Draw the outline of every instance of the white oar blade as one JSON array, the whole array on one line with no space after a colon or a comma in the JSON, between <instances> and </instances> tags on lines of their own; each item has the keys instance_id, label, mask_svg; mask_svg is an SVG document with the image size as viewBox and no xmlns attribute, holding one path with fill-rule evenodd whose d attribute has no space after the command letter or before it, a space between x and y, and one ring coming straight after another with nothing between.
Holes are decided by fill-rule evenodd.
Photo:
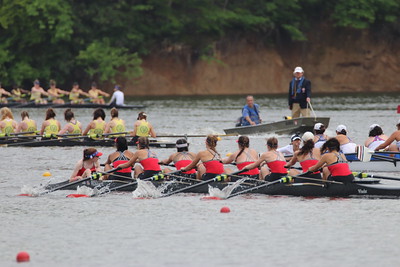
<instances>
[{"instance_id":1,"label":"white oar blade","mask_svg":"<svg viewBox=\"0 0 400 267\"><path fill-rule=\"evenodd\" d=\"M369 162L371 159L373 152L373 151L368 148L364 146L360 146L360 145L356 147L357 155L358 159L362 162Z\"/></svg>"}]
</instances>

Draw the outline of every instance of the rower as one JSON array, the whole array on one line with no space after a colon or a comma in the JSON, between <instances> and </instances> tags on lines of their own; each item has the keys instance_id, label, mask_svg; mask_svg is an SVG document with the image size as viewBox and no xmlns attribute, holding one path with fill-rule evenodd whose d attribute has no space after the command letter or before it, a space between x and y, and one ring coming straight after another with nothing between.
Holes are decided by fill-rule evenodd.
<instances>
[{"instance_id":1,"label":"rower","mask_svg":"<svg viewBox=\"0 0 400 267\"><path fill-rule=\"evenodd\" d=\"M297 134L293 134L291 137L291 142L290 144L283 147L277 149L277 151L281 152L285 156L291 156L297 151L300 149L301 139L301 137Z\"/></svg>"},{"instance_id":2,"label":"rower","mask_svg":"<svg viewBox=\"0 0 400 267\"><path fill-rule=\"evenodd\" d=\"M34 86L31 89L31 96L30 100L33 101L34 101L35 104L47 104L47 100L43 99L42 100L42 95L49 96L49 95L41 86L40 88L40 84L39 80L36 79L34 82Z\"/></svg>"},{"instance_id":3,"label":"rower","mask_svg":"<svg viewBox=\"0 0 400 267\"><path fill-rule=\"evenodd\" d=\"M4 107L0 109L0 114L1 118L0 123L0 136L3 136L8 135L17 131L18 124L17 123L14 119L13 115L11 111L8 107Z\"/></svg>"},{"instance_id":4,"label":"rower","mask_svg":"<svg viewBox=\"0 0 400 267\"><path fill-rule=\"evenodd\" d=\"M396 125L397 129L397 130L390 135L385 142L377 146L374 150L377 151L383 149L384 149L387 147L388 151L394 151L399 152L400 150L400 119ZM393 143L394 140L395 142L395 144L391 144Z\"/></svg>"},{"instance_id":5,"label":"rower","mask_svg":"<svg viewBox=\"0 0 400 267\"><path fill-rule=\"evenodd\" d=\"M135 164L134 171L135 177L140 179L149 178L161 172L161 167L160 169L159 161L155 153L149 149L149 139L146 137L139 137L137 142L137 146L138 150L134 153L132 158L126 163L121 164L116 168L120 169L124 169L132 166L137 162L141 164Z\"/></svg>"},{"instance_id":6,"label":"rower","mask_svg":"<svg viewBox=\"0 0 400 267\"><path fill-rule=\"evenodd\" d=\"M316 123L314 126L314 135L315 133L314 140L314 145L316 148L320 148L329 138L325 133L325 131L326 129L324 124L320 123Z\"/></svg>"},{"instance_id":7,"label":"rower","mask_svg":"<svg viewBox=\"0 0 400 267\"><path fill-rule=\"evenodd\" d=\"M5 89L1 87L1 82L0 84L0 103L2 103L7 104L8 102L8 101L6 97L2 97L4 96L2 95L11 96L11 93L6 90Z\"/></svg>"},{"instance_id":8,"label":"rower","mask_svg":"<svg viewBox=\"0 0 400 267\"><path fill-rule=\"evenodd\" d=\"M134 124L134 128L132 132L131 131L131 136L133 136L132 141L135 142L137 141L139 137L148 137L149 135L154 138L156 137L156 134L152 125L148 122L147 121L147 114L144 112L140 112L138 115L137 120Z\"/></svg>"},{"instance_id":9,"label":"rower","mask_svg":"<svg viewBox=\"0 0 400 267\"><path fill-rule=\"evenodd\" d=\"M37 126L35 121L34 120L29 118L29 115L27 111L22 111L21 114L22 121L18 124L17 132L30 132L26 134L24 134L25 136L36 135L37 130Z\"/></svg>"},{"instance_id":10,"label":"rower","mask_svg":"<svg viewBox=\"0 0 400 267\"><path fill-rule=\"evenodd\" d=\"M112 97L109 102L108 105L120 106L124 106L124 93L123 93L120 85L115 85L114 89L114 93L113 93Z\"/></svg>"},{"instance_id":11,"label":"rower","mask_svg":"<svg viewBox=\"0 0 400 267\"><path fill-rule=\"evenodd\" d=\"M80 122L75 119L74 114L70 108L69 108L64 111L64 117L66 122L67 120L67 124L64 127L64 128L60 130L58 134L61 135L67 134L80 135L82 134L82 126Z\"/></svg>"},{"instance_id":12,"label":"rower","mask_svg":"<svg viewBox=\"0 0 400 267\"><path fill-rule=\"evenodd\" d=\"M230 173L232 170L225 169L222 162L222 158L216 149L218 137L214 135L208 135L205 142L206 150L198 152L192 162L188 166L181 168L181 172L186 172L191 170L197 166L198 174L198 178L201 178L203 180L209 180L214 178L218 175L225 173ZM196 166L201 160L202 164Z\"/></svg>"},{"instance_id":13,"label":"rower","mask_svg":"<svg viewBox=\"0 0 400 267\"><path fill-rule=\"evenodd\" d=\"M56 114L52 108L48 108L46 112L46 116L45 120L42 124L41 130L40 134L44 136L44 138L56 138L56 136L59 132L61 128L61 126L60 122L55 119Z\"/></svg>"},{"instance_id":14,"label":"rower","mask_svg":"<svg viewBox=\"0 0 400 267\"><path fill-rule=\"evenodd\" d=\"M134 153L128 150L127 141L125 137L118 137L115 139L115 143L117 150L108 156L107 160L105 164L105 171L111 170L112 168L116 168L121 164L129 162L130 159L134 157ZM103 176L103 180L107 179L109 180L132 181L132 167L128 167L114 172L118 175Z\"/></svg>"},{"instance_id":15,"label":"rower","mask_svg":"<svg viewBox=\"0 0 400 267\"><path fill-rule=\"evenodd\" d=\"M165 165L167 165L173 162L177 170L181 170L184 167L188 166L193 160L196 156L196 154L192 152L189 152L189 144L188 144L186 139L177 139L176 144L177 152L174 153L169 156L169 158L164 160L160 161L160 164ZM196 172L195 168L190 170L186 172L182 172L180 176L196 179ZM172 171L168 168L164 168L163 173L168 173Z\"/></svg>"},{"instance_id":16,"label":"rower","mask_svg":"<svg viewBox=\"0 0 400 267\"><path fill-rule=\"evenodd\" d=\"M90 99L91 102L97 104L105 104L105 102L103 96L108 97L110 97L111 96L107 93L97 88L97 84L94 82L92 82L91 87L91 88L88 92Z\"/></svg>"},{"instance_id":17,"label":"rower","mask_svg":"<svg viewBox=\"0 0 400 267\"><path fill-rule=\"evenodd\" d=\"M21 103L26 103L26 100L21 97L24 97L26 93L27 94L30 93L28 90L25 90L18 87L17 85L13 85L13 88L11 92L12 98L13 101Z\"/></svg>"},{"instance_id":18,"label":"rower","mask_svg":"<svg viewBox=\"0 0 400 267\"><path fill-rule=\"evenodd\" d=\"M336 135L337 133L336 139L339 141L340 145L340 151L346 154L349 153L355 153L355 152L357 145L348 137L347 136L347 129L345 125L338 125L338 126L336 129Z\"/></svg>"},{"instance_id":19,"label":"rower","mask_svg":"<svg viewBox=\"0 0 400 267\"><path fill-rule=\"evenodd\" d=\"M101 138L104 132L105 128L105 124L106 124L104 120L106 116L104 110L100 108L97 108L93 113L93 119L88 125L82 134L83 135L87 135L91 138L93 139L97 139Z\"/></svg>"},{"instance_id":20,"label":"rower","mask_svg":"<svg viewBox=\"0 0 400 267\"><path fill-rule=\"evenodd\" d=\"M340 142L335 138L331 138L325 142L321 149L321 153L322 155L318 163L308 169L308 171L313 172L317 171L323 167L327 167L329 172L327 173L324 172L323 179L326 180L331 180L346 183L350 183L355 179L351 171L347 162L346 158L343 153L340 152L341 148L340 147Z\"/></svg>"},{"instance_id":21,"label":"rower","mask_svg":"<svg viewBox=\"0 0 400 267\"><path fill-rule=\"evenodd\" d=\"M76 164L72 174L70 178L70 182L82 179L91 176L93 172L97 172L102 170L101 169L99 162L99 157L103 155L100 151L99 153L95 148L86 148L83 152L83 159L80 159Z\"/></svg>"},{"instance_id":22,"label":"rower","mask_svg":"<svg viewBox=\"0 0 400 267\"><path fill-rule=\"evenodd\" d=\"M369 136L368 138L365 142L365 146L369 148L370 149L374 150L380 145L384 143L389 138L385 135L384 134L382 128L377 124L372 124L369 128ZM386 150L387 148L388 147L383 148Z\"/></svg>"},{"instance_id":23,"label":"rower","mask_svg":"<svg viewBox=\"0 0 400 267\"><path fill-rule=\"evenodd\" d=\"M116 108L112 108L110 112L111 116L111 120L106 124L105 129L105 133L122 133L117 135L112 135L113 137L124 136L125 136L125 133L124 133L126 129L125 126L125 122L123 119L119 119L119 113L117 109Z\"/></svg>"},{"instance_id":24,"label":"rower","mask_svg":"<svg viewBox=\"0 0 400 267\"><path fill-rule=\"evenodd\" d=\"M277 150L278 146L278 141L276 137L272 137L267 140L267 152L263 153L257 161L244 167L243 169L250 170L258 167L265 162L270 170L266 170L262 169L261 171L262 177L269 182L277 180L282 177L287 175L287 171L285 167L286 161L282 153Z\"/></svg>"},{"instance_id":25,"label":"rower","mask_svg":"<svg viewBox=\"0 0 400 267\"><path fill-rule=\"evenodd\" d=\"M313 173L308 173L308 169L318 163L321 157L320 149L316 148L314 144L314 135L310 132L305 132L302 137L303 145L299 150L295 152L290 162L285 165L285 168L289 168L298 162L302 168L302 173L307 173L303 175L301 176L317 179L322 179L320 171ZM296 175L300 174L300 171L293 169L289 170L289 175ZM296 178L295 182L310 182L310 180L298 178Z\"/></svg>"},{"instance_id":26,"label":"rower","mask_svg":"<svg viewBox=\"0 0 400 267\"><path fill-rule=\"evenodd\" d=\"M246 166L253 163L260 158L256 150L249 148L250 142L248 136L240 136L236 142L237 142L239 148L240 149L233 153L221 161L225 164L233 163L234 161L239 171L241 170ZM248 177L255 179L260 179L264 178L260 176L260 172L258 168L255 168L248 171L238 174L238 176ZM234 182L241 178L235 177L231 177L230 180Z\"/></svg>"},{"instance_id":27,"label":"rower","mask_svg":"<svg viewBox=\"0 0 400 267\"><path fill-rule=\"evenodd\" d=\"M50 80L50 87L47 91L47 92L49 95L48 100L55 104L65 104L65 101L59 97L61 97L65 94L69 96L70 92L62 90L56 87L56 83L55 80Z\"/></svg>"},{"instance_id":28,"label":"rower","mask_svg":"<svg viewBox=\"0 0 400 267\"><path fill-rule=\"evenodd\" d=\"M79 88L79 84L76 82L74 82L71 90L69 93L69 99L72 105L73 104L80 104L84 103L84 99L79 99L80 95L84 95L85 96L90 97L88 93L84 92L83 90Z\"/></svg>"}]
</instances>

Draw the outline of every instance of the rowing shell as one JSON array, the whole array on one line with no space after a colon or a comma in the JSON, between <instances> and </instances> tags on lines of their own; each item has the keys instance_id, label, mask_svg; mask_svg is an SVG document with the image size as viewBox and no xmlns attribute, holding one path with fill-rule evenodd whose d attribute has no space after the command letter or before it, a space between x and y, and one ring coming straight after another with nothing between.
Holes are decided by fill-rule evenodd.
<instances>
[{"instance_id":1,"label":"rowing shell","mask_svg":"<svg viewBox=\"0 0 400 267\"><path fill-rule=\"evenodd\" d=\"M72 104L68 103L64 104L55 104L51 103L45 104L35 104L35 102L31 102L20 104L22 103L18 103L12 102L10 103L2 103L1 102L0 107L24 108L50 108L48 107L55 108L71 108L75 109L80 108L97 108L110 109L114 107L118 109L134 109L145 108L145 106L143 105L126 105L104 104L87 103L81 104Z\"/></svg>"}]
</instances>

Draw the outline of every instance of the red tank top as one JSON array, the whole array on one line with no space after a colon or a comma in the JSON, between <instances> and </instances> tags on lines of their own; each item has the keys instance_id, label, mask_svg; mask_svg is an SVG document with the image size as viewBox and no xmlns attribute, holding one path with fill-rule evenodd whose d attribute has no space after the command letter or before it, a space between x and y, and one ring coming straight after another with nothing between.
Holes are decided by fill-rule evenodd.
<instances>
[{"instance_id":1,"label":"red tank top","mask_svg":"<svg viewBox=\"0 0 400 267\"><path fill-rule=\"evenodd\" d=\"M257 168L253 168L255 169L252 169L248 171L241 173L241 175L258 175L259 173L259 169ZM246 166L255 162L243 162L241 163L237 163L237 167L240 171L241 170Z\"/></svg>"},{"instance_id":2,"label":"red tank top","mask_svg":"<svg viewBox=\"0 0 400 267\"><path fill-rule=\"evenodd\" d=\"M206 169L206 173L219 174L225 173L224 172L224 168L222 163L218 160L211 160L209 161L203 162L203 164Z\"/></svg>"},{"instance_id":3,"label":"red tank top","mask_svg":"<svg viewBox=\"0 0 400 267\"><path fill-rule=\"evenodd\" d=\"M83 174L86 170L86 167L85 169L82 165L82 167L78 172L76 176L82 176ZM90 172L95 172L96 171L96 167L94 165L90 170L92 171Z\"/></svg>"},{"instance_id":4,"label":"red tank top","mask_svg":"<svg viewBox=\"0 0 400 267\"><path fill-rule=\"evenodd\" d=\"M269 168L271 173L287 173L287 169L283 167L286 165L286 161L275 160L275 161L268 162L266 163L268 167Z\"/></svg>"},{"instance_id":5,"label":"red tank top","mask_svg":"<svg viewBox=\"0 0 400 267\"><path fill-rule=\"evenodd\" d=\"M184 167L188 166L192 161L193 160L180 160L176 162L175 161L175 166L177 170L179 170ZM182 172L182 173L187 174L191 174L196 173L196 170L194 169L192 169L186 172Z\"/></svg>"},{"instance_id":6,"label":"red tank top","mask_svg":"<svg viewBox=\"0 0 400 267\"><path fill-rule=\"evenodd\" d=\"M114 159L112 164L113 166L113 168L115 168L124 163L128 162L129 160L124 154L123 152L117 151L121 154L115 159ZM127 167L127 168L119 170L116 172L123 173L130 173L132 172L132 168L131 167Z\"/></svg>"},{"instance_id":7,"label":"red tank top","mask_svg":"<svg viewBox=\"0 0 400 267\"><path fill-rule=\"evenodd\" d=\"M140 161L140 163L143 167L144 171L148 170L155 171L161 171L160 165L157 163L159 162L157 158L152 158L150 157Z\"/></svg>"},{"instance_id":8,"label":"red tank top","mask_svg":"<svg viewBox=\"0 0 400 267\"><path fill-rule=\"evenodd\" d=\"M346 163L335 163L335 164L327 166L329 171L330 171L332 177L333 176L347 176L353 173L351 171L349 168L349 165Z\"/></svg>"},{"instance_id":9,"label":"red tank top","mask_svg":"<svg viewBox=\"0 0 400 267\"><path fill-rule=\"evenodd\" d=\"M301 168L302 166L302 170L304 173L309 171L308 170L308 169L313 166L317 164L318 162L318 160L314 159L309 159L305 160L301 162L300 161ZM320 171L316 172L313 173L320 173Z\"/></svg>"}]
</instances>

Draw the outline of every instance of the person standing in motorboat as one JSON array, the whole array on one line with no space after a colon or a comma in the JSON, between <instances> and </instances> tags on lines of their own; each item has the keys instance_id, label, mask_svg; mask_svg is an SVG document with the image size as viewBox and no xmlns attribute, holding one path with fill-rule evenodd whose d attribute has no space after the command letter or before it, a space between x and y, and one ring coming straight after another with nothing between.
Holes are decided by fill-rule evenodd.
<instances>
[{"instance_id":1,"label":"person standing in motorboat","mask_svg":"<svg viewBox=\"0 0 400 267\"><path fill-rule=\"evenodd\" d=\"M310 117L310 111L308 107L308 103L310 103L311 91L311 81L305 79L304 74L304 70L300 67L296 67L293 73L294 77L289 84L289 89L288 100L289 108L292 112L292 118L296 118L300 117L300 113L304 117Z\"/></svg>"}]
</instances>

